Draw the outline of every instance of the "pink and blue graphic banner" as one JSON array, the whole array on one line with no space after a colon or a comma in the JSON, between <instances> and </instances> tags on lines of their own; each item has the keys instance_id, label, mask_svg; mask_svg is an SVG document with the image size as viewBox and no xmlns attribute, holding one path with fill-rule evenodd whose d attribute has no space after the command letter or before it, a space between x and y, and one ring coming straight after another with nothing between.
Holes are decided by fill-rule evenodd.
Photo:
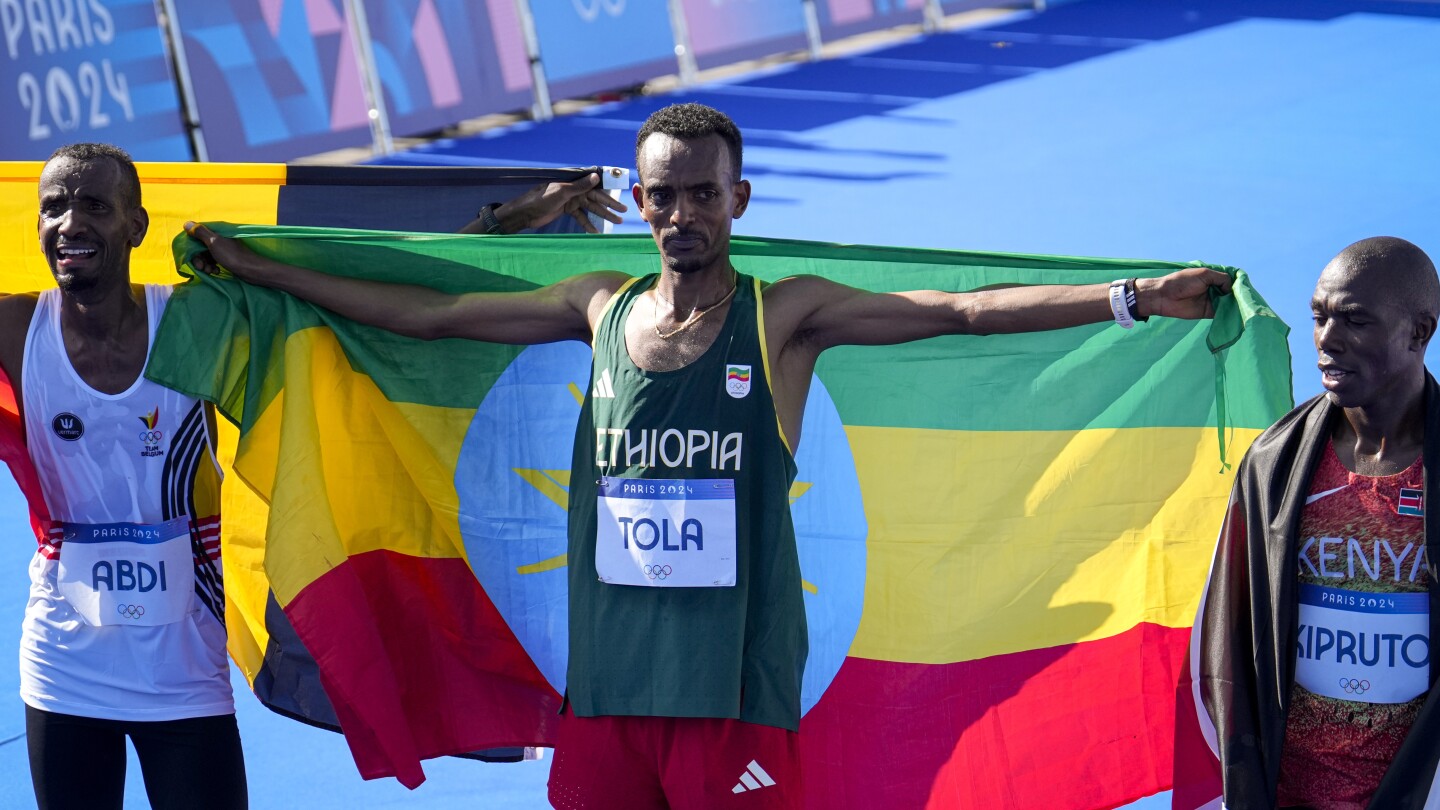
<instances>
[{"instance_id":1,"label":"pink and blue graphic banner","mask_svg":"<svg viewBox=\"0 0 1440 810\"><path fill-rule=\"evenodd\" d=\"M302 155L371 143L367 110L349 22L339 0L175 0L203 133L210 158L221 161L284 161Z\"/></svg>"},{"instance_id":2,"label":"pink and blue graphic banner","mask_svg":"<svg viewBox=\"0 0 1440 810\"><path fill-rule=\"evenodd\" d=\"M802 0L682 0L690 41L698 66L703 69L806 47L806 25Z\"/></svg>"},{"instance_id":3,"label":"pink and blue graphic banner","mask_svg":"<svg viewBox=\"0 0 1440 810\"><path fill-rule=\"evenodd\" d=\"M675 40L666 0L545 0L530 3L547 80L554 98L582 96L622 88L678 71L674 50Z\"/></svg>"},{"instance_id":4,"label":"pink and blue graphic banner","mask_svg":"<svg viewBox=\"0 0 1440 810\"><path fill-rule=\"evenodd\" d=\"M466 0L364 0L375 63L385 98L392 132L397 135L413 135L435 130L487 113L527 108L532 99L529 65L513 0L491 0L487 3L473 3Z\"/></svg>"},{"instance_id":5,"label":"pink and blue graphic banner","mask_svg":"<svg viewBox=\"0 0 1440 810\"><path fill-rule=\"evenodd\" d=\"M61 145L82 141L106 141L122 146L137 159L149 161L184 161L192 158L177 95L152 0L71 0L67 2L0 0L0 31L3 35L5 68L0 83L6 113L0 123L0 158L8 160L42 160Z\"/></svg>"},{"instance_id":6,"label":"pink and blue graphic banner","mask_svg":"<svg viewBox=\"0 0 1440 810\"><path fill-rule=\"evenodd\" d=\"M952 13L983 8L992 8L998 5L1003 5L990 0L941 0L942 9L947 13ZM1049 0L1053 3L1057 0ZM1058 0L1063 3L1066 0Z\"/></svg>"},{"instance_id":7,"label":"pink and blue graphic banner","mask_svg":"<svg viewBox=\"0 0 1440 810\"><path fill-rule=\"evenodd\" d=\"M923 18L924 0L816 0L817 11L819 15L822 39L826 41L867 31L920 22Z\"/></svg>"},{"instance_id":8,"label":"pink and blue graphic banner","mask_svg":"<svg viewBox=\"0 0 1440 810\"><path fill-rule=\"evenodd\" d=\"M286 161L302 155L371 143L370 124L347 4L340 0L175 0L209 157L224 161ZM394 134L404 135L429 131L485 113L523 108L530 100L529 74L513 2L470 3L463 0L364 0L373 53Z\"/></svg>"}]
</instances>

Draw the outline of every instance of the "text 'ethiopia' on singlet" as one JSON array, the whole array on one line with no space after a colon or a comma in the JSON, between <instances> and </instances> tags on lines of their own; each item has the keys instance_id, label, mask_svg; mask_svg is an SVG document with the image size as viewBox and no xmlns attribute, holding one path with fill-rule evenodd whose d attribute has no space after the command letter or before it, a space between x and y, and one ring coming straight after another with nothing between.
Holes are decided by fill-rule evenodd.
<instances>
[{"instance_id":1,"label":"text 'ethiopia' on singlet","mask_svg":"<svg viewBox=\"0 0 1440 810\"><path fill-rule=\"evenodd\" d=\"M1365 808L1418 715L1429 688L1429 626L1427 552L1424 540L1423 466L1421 458L1397 476L1369 477L1350 472L1339 461L1332 443L1327 443L1303 509L1298 539L1299 615L1296 674L1282 755L1278 795L1281 805L1326 808Z\"/></svg>"},{"instance_id":2,"label":"text 'ethiopia' on singlet","mask_svg":"<svg viewBox=\"0 0 1440 810\"><path fill-rule=\"evenodd\" d=\"M656 283L657 275L627 285L613 298L596 329L591 386L577 431L569 505L570 652L566 695L576 714L730 718L797 730L807 638L797 551L788 497L796 466L780 435L766 365L760 284L742 274L724 324L711 347L690 365L676 371L646 371L634 365L626 348L625 323L638 297Z\"/></svg>"},{"instance_id":3,"label":"text 'ethiopia' on singlet","mask_svg":"<svg viewBox=\"0 0 1440 810\"><path fill-rule=\"evenodd\" d=\"M219 550L219 472L202 403L140 377L125 391L112 395L93 390L76 372L65 349L60 324L60 291L42 292L27 336L22 371L22 391L27 447L38 472L46 504L57 525L32 559L30 596L23 625L20 654L22 699L36 709L80 716L117 720L166 721L233 713L234 709L225 654L224 599ZM170 293L170 287L152 285L145 288L151 341Z\"/></svg>"}]
</instances>

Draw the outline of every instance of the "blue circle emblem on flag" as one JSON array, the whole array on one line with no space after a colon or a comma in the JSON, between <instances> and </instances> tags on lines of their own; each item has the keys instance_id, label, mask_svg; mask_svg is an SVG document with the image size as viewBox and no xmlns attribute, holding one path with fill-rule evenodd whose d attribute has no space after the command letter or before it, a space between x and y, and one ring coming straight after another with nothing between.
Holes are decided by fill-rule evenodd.
<instances>
[{"instance_id":1,"label":"blue circle emblem on flag","mask_svg":"<svg viewBox=\"0 0 1440 810\"><path fill-rule=\"evenodd\" d=\"M576 425L590 381L591 351L586 345L574 341L529 347L506 369L480 405L463 440L454 481L460 502L460 525L469 563L488 595L550 684L563 693L568 639L566 510ZM790 495L802 575L810 648L802 689L802 712L812 708L839 671L858 630L864 595L867 529L858 479L844 426L823 384L813 380L804 418L805 436L796 459L799 473Z\"/></svg>"}]
</instances>

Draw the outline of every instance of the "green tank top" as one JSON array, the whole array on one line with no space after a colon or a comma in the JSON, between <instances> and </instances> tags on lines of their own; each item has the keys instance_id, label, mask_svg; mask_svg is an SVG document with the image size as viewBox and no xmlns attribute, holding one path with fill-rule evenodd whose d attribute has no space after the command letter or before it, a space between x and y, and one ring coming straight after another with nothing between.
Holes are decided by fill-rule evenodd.
<instances>
[{"instance_id":1,"label":"green tank top","mask_svg":"<svg viewBox=\"0 0 1440 810\"><path fill-rule=\"evenodd\" d=\"M808 645L797 550L788 497L797 470L781 437L767 375L762 336L763 315L759 282L741 274L724 326L706 353L685 368L667 372L643 371L632 362L626 348L625 323L637 297L657 282L652 274L619 291L596 328L590 395L586 398L576 437L569 500L569 628L568 701L578 716L617 715L730 718L798 731L801 681ZM735 541L733 587L656 587L603 582L597 572L597 542L616 542L616 520L598 507L602 479L701 480L728 493L733 481ZM665 527L665 542L683 561L691 536L677 527ZM623 540L659 542L654 522L643 536L638 521L632 537L626 524ZM597 541L601 518L610 521ZM665 485L619 485L654 489Z\"/></svg>"}]
</instances>

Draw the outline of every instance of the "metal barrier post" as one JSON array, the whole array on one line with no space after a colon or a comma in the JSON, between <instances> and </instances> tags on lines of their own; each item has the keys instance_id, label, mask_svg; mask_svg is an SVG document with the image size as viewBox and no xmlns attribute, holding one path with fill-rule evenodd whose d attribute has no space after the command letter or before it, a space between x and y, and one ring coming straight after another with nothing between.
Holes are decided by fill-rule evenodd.
<instances>
[{"instance_id":1,"label":"metal barrier post","mask_svg":"<svg viewBox=\"0 0 1440 810\"><path fill-rule=\"evenodd\" d=\"M669 0L668 4L675 44L674 49L678 65L680 86L688 86L695 83L698 69L689 34L687 21L682 0Z\"/></svg>"},{"instance_id":2,"label":"metal barrier post","mask_svg":"<svg viewBox=\"0 0 1440 810\"><path fill-rule=\"evenodd\" d=\"M810 59L817 60L821 57L822 42L821 29L818 13L814 0L801 0L804 11L809 54Z\"/></svg>"},{"instance_id":3,"label":"metal barrier post","mask_svg":"<svg viewBox=\"0 0 1440 810\"><path fill-rule=\"evenodd\" d=\"M514 0L514 4L521 27L532 76L532 85L534 97L531 113L535 120L543 121L552 120L554 113L538 41L538 37L528 0Z\"/></svg>"},{"instance_id":4,"label":"metal barrier post","mask_svg":"<svg viewBox=\"0 0 1440 810\"><path fill-rule=\"evenodd\" d=\"M158 6L163 18L162 24L163 38L169 54L179 94L183 121L194 159L201 162L208 162L208 153L199 118L197 105L182 36L173 0L158 0Z\"/></svg>"},{"instance_id":5,"label":"metal barrier post","mask_svg":"<svg viewBox=\"0 0 1440 810\"><path fill-rule=\"evenodd\" d=\"M372 134L373 151L380 154L393 154L394 148L382 88L375 64L366 14L361 0L346 0L345 5L350 22L351 35L353 41Z\"/></svg>"},{"instance_id":6,"label":"metal barrier post","mask_svg":"<svg viewBox=\"0 0 1440 810\"><path fill-rule=\"evenodd\" d=\"M934 32L940 29L944 18L944 13L941 4L941 0L926 0L924 8L924 15L923 28L927 33Z\"/></svg>"}]
</instances>

